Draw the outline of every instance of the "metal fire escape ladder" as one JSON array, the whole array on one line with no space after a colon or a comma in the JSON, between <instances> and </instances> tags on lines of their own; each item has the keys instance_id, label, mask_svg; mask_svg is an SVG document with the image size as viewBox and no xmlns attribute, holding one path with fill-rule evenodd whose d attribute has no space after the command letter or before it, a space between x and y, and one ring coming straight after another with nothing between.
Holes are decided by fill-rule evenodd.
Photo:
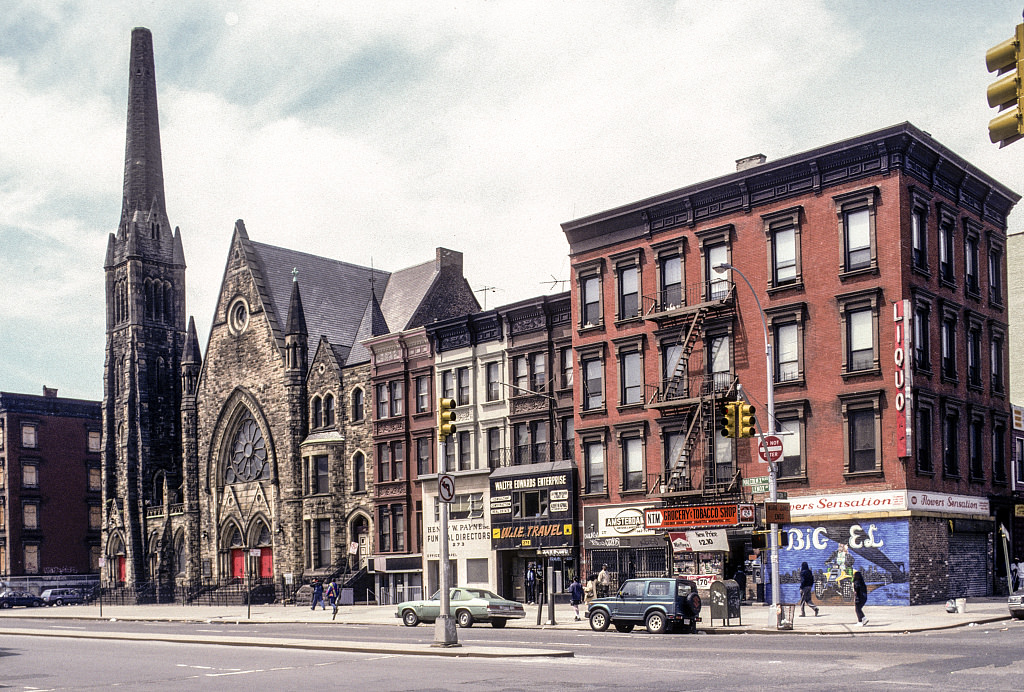
<instances>
[{"instance_id":1,"label":"metal fire escape ladder","mask_svg":"<svg viewBox=\"0 0 1024 692\"><path fill-rule=\"evenodd\" d=\"M708 310L706 307L702 307L694 312L692 320L680 329L680 343L682 347L678 357L672 365L672 374L665 386L664 400L676 398L679 394L679 388L685 377L688 363Z\"/></svg>"}]
</instances>

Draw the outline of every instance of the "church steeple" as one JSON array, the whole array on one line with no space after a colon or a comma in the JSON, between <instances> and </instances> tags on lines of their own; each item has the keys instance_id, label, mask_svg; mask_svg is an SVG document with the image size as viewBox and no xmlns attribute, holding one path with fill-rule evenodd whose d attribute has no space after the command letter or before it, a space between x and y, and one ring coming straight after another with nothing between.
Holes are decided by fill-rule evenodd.
<instances>
[{"instance_id":1,"label":"church steeple","mask_svg":"<svg viewBox=\"0 0 1024 692\"><path fill-rule=\"evenodd\" d=\"M148 29L139 27L132 30L129 76L129 89L124 177L122 219L127 223L139 219L137 214L143 215L146 224L159 224L163 233L169 233L165 202L152 35Z\"/></svg>"}]
</instances>

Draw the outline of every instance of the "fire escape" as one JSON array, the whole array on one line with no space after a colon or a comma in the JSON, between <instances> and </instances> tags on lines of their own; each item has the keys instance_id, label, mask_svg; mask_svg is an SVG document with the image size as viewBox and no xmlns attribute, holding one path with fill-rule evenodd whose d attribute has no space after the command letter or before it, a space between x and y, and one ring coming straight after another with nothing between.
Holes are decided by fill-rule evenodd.
<instances>
[{"instance_id":1,"label":"fire escape","mask_svg":"<svg viewBox=\"0 0 1024 692\"><path fill-rule=\"evenodd\" d=\"M663 470L648 484L649 492L670 503L693 499L720 500L739 494L739 481L734 472L722 479L715 458L715 437L717 433L719 402L736 398L737 378L732 372L713 372L706 358L706 325L709 320L733 317L735 309L735 285L730 281L716 280L687 286L685 292L679 288L644 297L644 318L656 323L662 346L663 379L656 387L647 387L646 408L657 410L662 423L678 424L682 439L673 436Z\"/></svg>"}]
</instances>

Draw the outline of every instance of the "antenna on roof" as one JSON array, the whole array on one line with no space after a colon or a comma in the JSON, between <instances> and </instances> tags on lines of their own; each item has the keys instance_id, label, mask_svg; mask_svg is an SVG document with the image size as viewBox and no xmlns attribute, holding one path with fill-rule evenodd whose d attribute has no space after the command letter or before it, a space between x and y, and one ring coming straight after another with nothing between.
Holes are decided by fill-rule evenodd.
<instances>
[{"instance_id":1,"label":"antenna on roof","mask_svg":"<svg viewBox=\"0 0 1024 692\"><path fill-rule=\"evenodd\" d=\"M371 271L369 281L371 289L371 293L375 295L375 271L373 265L373 260L371 256Z\"/></svg>"},{"instance_id":2,"label":"antenna on roof","mask_svg":"<svg viewBox=\"0 0 1024 692\"><path fill-rule=\"evenodd\" d=\"M550 290L554 290L557 285L560 285L558 290L564 290L564 286L570 281L568 280L561 280L557 279L554 275L551 275L551 281L544 281L540 283L545 284L550 284Z\"/></svg>"},{"instance_id":3,"label":"antenna on roof","mask_svg":"<svg viewBox=\"0 0 1024 692\"><path fill-rule=\"evenodd\" d=\"M494 292L497 290L497 287L486 285L478 289L475 289L474 292L479 292L483 293L483 309L486 309L487 297L487 293Z\"/></svg>"}]
</instances>

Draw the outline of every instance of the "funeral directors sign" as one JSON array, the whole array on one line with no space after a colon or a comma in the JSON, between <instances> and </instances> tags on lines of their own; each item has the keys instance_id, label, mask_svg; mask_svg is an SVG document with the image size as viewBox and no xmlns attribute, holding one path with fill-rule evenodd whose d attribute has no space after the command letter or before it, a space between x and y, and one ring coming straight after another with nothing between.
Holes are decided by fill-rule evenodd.
<instances>
[{"instance_id":1,"label":"funeral directors sign","mask_svg":"<svg viewBox=\"0 0 1024 692\"><path fill-rule=\"evenodd\" d=\"M495 469L490 478L491 488L489 508L492 550L503 550L547 548L569 548L575 545L575 521L576 511L573 488L574 475L570 462L557 462Z\"/></svg>"}]
</instances>

